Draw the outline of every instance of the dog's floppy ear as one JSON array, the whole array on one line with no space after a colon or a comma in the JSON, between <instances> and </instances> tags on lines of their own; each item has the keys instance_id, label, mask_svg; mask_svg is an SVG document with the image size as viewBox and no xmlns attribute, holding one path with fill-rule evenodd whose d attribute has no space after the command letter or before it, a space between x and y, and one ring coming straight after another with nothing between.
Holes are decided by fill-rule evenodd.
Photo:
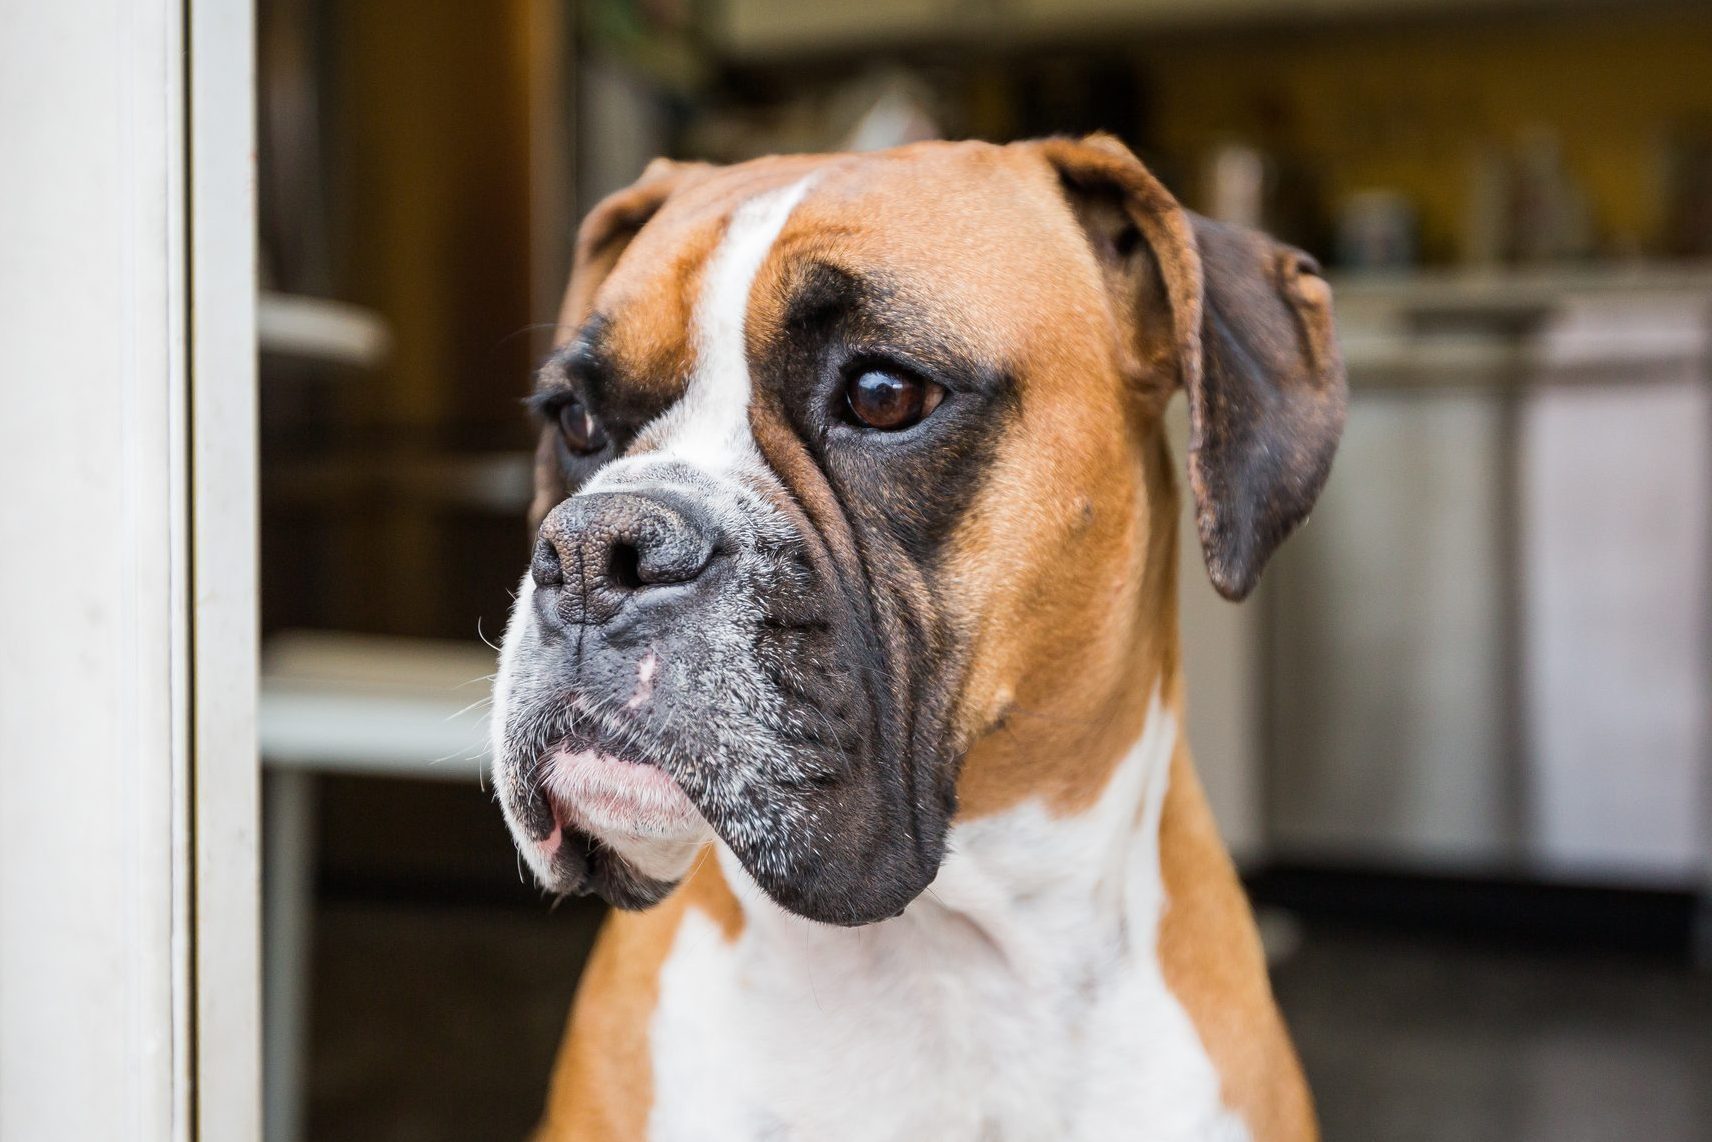
<instances>
[{"instance_id":1,"label":"dog's floppy ear","mask_svg":"<svg viewBox=\"0 0 1712 1142\"><path fill-rule=\"evenodd\" d=\"M677 189L714 169L710 164L680 162L658 157L650 162L636 182L603 198L588 213L578 230L570 280L559 314L557 344L573 335L587 316L595 292L642 226L646 224Z\"/></svg>"},{"instance_id":2,"label":"dog's floppy ear","mask_svg":"<svg viewBox=\"0 0 1712 1142\"><path fill-rule=\"evenodd\" d=\"M1039 145L1065 185L1112 282L1127 290L1160 290L1170 315L1167 353L1187 394L1190 422L1188 467L1201 543L1211 579L1221 594L1236 601L1250 593L1271 553L1306 516L1327 479L1345 417L1347 386L1333 326L1330 290L1312 257L1255 231L1215 223L1186 211L1127 148L1107 135L1080 140L1048 139ZM1144 302L1132 296L1113 299L1119 316L1145 322ZM1157 338L1137 329L1138 352L1127 363L1145 369ZM1126 265L1149 251L1158 272Z\"/></svg>"}]
</instances>

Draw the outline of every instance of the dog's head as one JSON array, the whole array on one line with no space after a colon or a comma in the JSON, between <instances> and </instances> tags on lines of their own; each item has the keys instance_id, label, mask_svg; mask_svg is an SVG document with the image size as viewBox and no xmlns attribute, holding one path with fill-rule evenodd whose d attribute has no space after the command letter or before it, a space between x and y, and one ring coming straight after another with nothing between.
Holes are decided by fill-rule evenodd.
<instances>
[{"instance_id":1,"label":"dog's head","mask_svg":"<svg viewBox=\"0 0 1712 1142\"><path fill-rule=\"evenodd\" d=\"M533 553L505 639L494 706L495 781L509 825L538 879L553 892L598 892L620 907L646 907L684 875L702 844L719 837L768 896L796 914L839 924L862 924L899 913L936 875L957 801L960 763L1029 676L1067 669L1065 631L1101 647L1122 636L1150 535L1176 525L1157 510L1162 409L1175 388L1186 389L1191 417L1190 479L1212 580L1233 599L1249 592L1270 552L1304 516L1325 479L1341 425L1345 392L1331 329L1329 292L1305 254L1190 216L1117 142L1100 137L1013 145L925 144L875 155L774 158L726 168L655 163L637 184L599 204L583 225L563 317L564 339L542 369L534 402L542 417Z\"/></svg>"}]
</instances>

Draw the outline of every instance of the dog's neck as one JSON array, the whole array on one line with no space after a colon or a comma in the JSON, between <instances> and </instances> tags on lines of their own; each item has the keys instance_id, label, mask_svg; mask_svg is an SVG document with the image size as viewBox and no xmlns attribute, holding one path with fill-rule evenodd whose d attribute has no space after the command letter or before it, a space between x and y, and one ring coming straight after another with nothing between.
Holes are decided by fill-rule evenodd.
<instances>
[{"instance_id":1,"label":"dog's neck","mask_svg":"<svg viewBox=\"0 0 1712 1142\"><path fill-rule=\"evenodd\" d=\"M1183 754L1178 711L1155 688L1147 700L1140 730L1119 757L1097 761L1107 780L1091 803L1070 811L1041 798L1032 798L998 812L956 823L952 830L946 859L935 882L899 919L920 921L954 913L1001 943L1006 929L1021 919L1020 912L1044 913L1090 932L1092 924L1154 927L1159 903L1159 834L1174 764ZM807 925L829 932L839 932L790 915L774 905L729 858L722 860L724 875L734 886L747 921L766 931Z\"/></svg>"},{"instance_id":2,"label":"dog's neck","mask_svg":"<svg viewBox=\"0 0 1712 1142\"><path fill-rule=\"evenodd\" d=\"M954 913L984 933L1018 973L1042 981L1057 971L1083 971L1088 958L1113 954L1152 960L1163 896L1158 837L1172 763L1179 744L1178 719L1155 690L1149 698L1140 734L1107 771L1108 779L1093 803L1068 814L1038 799L954 827L949 854L930 891L918 902L926 913L938 910Z\"/></svg>"}]
</instances>

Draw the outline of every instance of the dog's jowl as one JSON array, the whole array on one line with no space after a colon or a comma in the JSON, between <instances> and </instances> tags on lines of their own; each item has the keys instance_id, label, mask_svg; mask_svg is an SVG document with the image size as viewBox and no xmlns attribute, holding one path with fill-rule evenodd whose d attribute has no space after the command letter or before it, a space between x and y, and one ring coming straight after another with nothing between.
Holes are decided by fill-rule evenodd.
<instances>
[{"instance_id":1,"label":"dog's jowl","mask_svg":"<svg viewBox=\"0 0 1712 1142\"><path fill-rule=\"evenodd\" d=\"M1175 583L1178 476L1161 421L1179 388L1191 413L1187 480L1212 581L1233 600L1249 593L1270 553L1305 516L1328 475L1346 399L1325 283L1300 251L1190 215L1114 140L926 144L872 155L772 158L727 168L659 162L585 220L556 350L541 368L534 546L504 643L493 721L496 790L523 857L551 893L597 892L616 906L584 978L550 1094L542 1138L781 1139L1304 1139L1315 1135L1310 1100L1271 996L1250 913L1202 798L1183 738Z\"/></svg>"}]
</instances>

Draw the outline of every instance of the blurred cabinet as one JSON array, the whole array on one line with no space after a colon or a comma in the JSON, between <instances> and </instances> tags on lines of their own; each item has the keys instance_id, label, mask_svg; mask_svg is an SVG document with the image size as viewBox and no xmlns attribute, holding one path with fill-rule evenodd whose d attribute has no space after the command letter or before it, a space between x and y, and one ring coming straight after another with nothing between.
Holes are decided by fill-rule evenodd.
<instances>
[{"instance_id":1,"label":"blurred cabinet","mask_svg":"<svg viewBox=\"0 0 1712 1142\"><path fill-rule=\"evenodd\" d=\"M1221 24L1226 25L1246 20L1271 22L1307 17L1318 18L1400 12L1431 12L1454 8L1501 8L1507 0L1402 0L1008 0L1007 8L1019 28L1045 35L1088 28L1099 29Z\"/></svg>"},{"instance_id":2,"label":"blurred cabinet","mask_svg":"<svg viewBox=\"0 0 1712 1142\"><path fill-rule=\"evenodd\" d=\"M753 57L776 56L792 52L823 53L861 47L924 41L964 40L990 29L996 16L1007 9L1009 0L867 0L861 3L804 3L799 0L722 0L712 8L712 40L721 50L736 56Z\"/></svg>"},{"instance_id":3,"label":"blurred cabinet","mask_svg":"<svg viewBox=\"0 0 1712 1142\"><path fill-rule=\"evenodd\" d=\"M1576 877L1610 870L1669 879L1694 866L1708 833L1707 715L1712 689L1707 669L1708 570L1712 406L1705 383L1691 380L1627 388L1617 385L1541 391L1530 398L1523 427L1522 492L1526 507L1522 564L1527 770L1522 792L1528 855L1533 865Z\"/></svg>"},{"instance_id":4,"label":"blurred cabinet","mask_svg":"<svg viewBox=\"0 0 1712 1142\"><path fill-rule=\"evenodd\" d=\"M1139 32L1175 27L1236 25L1246 21L1267 24L1389 14L1497 11L1527 7L1534 0L869 0L865 3L805 3L800 0L717 0L707 8L707 30L711 44L724 55L745 58L775 58L792 53L831 54L861 49L929 43L966 44L1047 40L1080 33Z\"/></svg>"},{"instance_id":5,"label":"blurred cabinet","mask_svg":"<svg viewBox=\"0 0 1712 1142\"><path fill-rule=\"evenodd\" d=\"M1270 572L1268 757L1271 763L1270 834L1276 850L1312 857L1379 853L1434 863L1488 863L1504 857L1508 805L1502 696L1504 583L1499 490L1503 484L1499 398L1487 391L1356 393L1334 476L1308 525L1283 548Z\"/></svg>"},{"instance_id":6,"label":"blurred cabinet","mask_svg":"<svg viewBox=\"0 0 1712 1142\"><path fill-rule=\"evenodd\" d=\"M1357 290L1346 342L1356 394L1334 477L1310 524L1281 551L1268 583L1264 739L1267 836L1276 857L1366 863L1446 872L1523 874L1577 880L1692 886L1712 870L1712 528L1712 289L1586 297L1426 298L1429 314L1411 313L1406 295L1388 300L1392 325L1373 332Z\"/></svg>"}]
</instances>

